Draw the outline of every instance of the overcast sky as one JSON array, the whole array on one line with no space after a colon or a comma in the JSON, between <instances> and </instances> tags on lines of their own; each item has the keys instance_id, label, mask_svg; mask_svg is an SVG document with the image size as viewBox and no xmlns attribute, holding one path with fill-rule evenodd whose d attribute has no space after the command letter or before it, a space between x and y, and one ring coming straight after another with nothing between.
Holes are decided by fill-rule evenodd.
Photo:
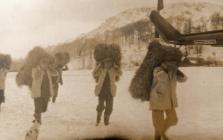
<instances>
[{"instance_id":1,"label":"overcast sky","mask_svg":"<svg viewBox=\"0 0 223 140\"><path fill-rule=\"evenodd\" d=\"M54 45L61 42L70 41L74 39L81 34L88 32L98 26L107 18L127 9L136 7L155 6L157 0L1 0L0 3L0 52L3 53L10 53L14 57L18 58L23 56L33 47L37 45L46 46L50 45ZM192 0L195 1L205 1L219 4L223 5L223 0ZM174 3L172 2L183 1L181 0L163 0L167 3ZM188 1L190 0L183 0Z\"/></svg>"}]
</instances>

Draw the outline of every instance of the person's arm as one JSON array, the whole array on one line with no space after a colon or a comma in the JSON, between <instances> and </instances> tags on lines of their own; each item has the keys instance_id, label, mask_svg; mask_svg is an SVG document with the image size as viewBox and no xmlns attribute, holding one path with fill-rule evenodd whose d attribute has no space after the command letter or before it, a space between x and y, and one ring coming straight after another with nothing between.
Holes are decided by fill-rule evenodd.
<instances>
[{"instance_id":1,"label":"person's arm","mask_svg":"<svg viewBox=\"0 0 223 140\"><path fill-rule=\"evenodd\" d=\"M32 79L36 79L35 78L37 74L36 68L33 68L32 71Z\"/></svg>"},{"instance_id":2,"label":"person's arm","mask_svg":"<svg viewBox=\"0 0 223 140\"><path fill-rule=\"evenodd\" d=\"M167 72L161 67L156 67L153 72L153 79L152 88L155 92L156 93L159 95L164 94L171 88L170 85L170 78L168 72Z\"/></svg>"},{"instance_id":3,"label":"person's arm","mask_svg":"<svg viewBox=\"0 0 223 140\"><path fill-rule=\"evenodd\" d=\"M62 71L66 71L70 69L68 67L66 64L62 69Z\"/></svg>"},{"instance_id":4,"label":"person's arm","mask_svg":"<svg viewBox=\"0 0 223 140\"><path fill-rule=\"evenodd\" d=\"M57 67L56 69L58 78L57 82L61 84L59 85L63 85L62 73L64 69L61 67ZM67 68L66 71L68 68L67 66Z\"/></svg>"},{"instance_id":5,"label":"person's arm","mask_svg":"<svg viewBox=\"0 0 223 140\"><path fill-rule=\"evenodd\" d=\"M176 73L177 81L180 82L185 82L187 80L187 76L181 71L178 69Z\"/></svg>"},{"instance_id":6,"label":"person's arm","mask_svg":"<svg viewBox=\"0 0 223 140\"><path fill-rule=\"evenodd\" d=\"M164 71L164 70L160 68L156 68L153 73L153 88L157 89L156 90L156 93L161 94L165 93L166 90L168 85L168 73Z\"/></svg>"},{"instance_id":7,"label":"person's arm","mask_svg":"<svg viewBox=\"0 0 223 140\"><path fill-rule=\"evenodd\" d=\"M48 69L49 71L49 73L54 84L58 84L59 81L60 83L60 75L58 71L54 69Z\"/></svg>"},{"instance_id":8,"label":"person's arm","mask_svg":"<svg viewBox=\"0 0 223 140\"><path fill-rule=\"evenodd\" d=\"M33 68L32 71L32 81L39 81L41 78L41 74L42 74L40 69L36 68Z\"/></svg>"},{"instance_id":9,"label":"person's arm","mask_svg":"<svg viewBox=\"0 0 223 140\"><path fill-rule=\"evenodd\" d=\"M98 64L93 71L93 76L95 79L97 83L98 81L99 77L101 73L101 64Z\"/></svg>"},{"instance_id":10,"label":"person's arm","mask_svg":"<svg viewBox=\"0 0 223 140\"><path fill-rule=\"evenodd\" d=\"M58 73L59 75L59 81L60 85L63 85L63 82L62 71Z\"/></svg>"},{"instance_id":11,"label":"person's arm","mask_svg":"<svg viewBox=\"0 0 223 140\"><path fill-rule=\"evenodd\" d=\"M119 81L120 77L122 74L121 68L119 66L115 65L114 64L114 68L116 75L115 80L118 81Z\"/></svg>"}]
</instances>

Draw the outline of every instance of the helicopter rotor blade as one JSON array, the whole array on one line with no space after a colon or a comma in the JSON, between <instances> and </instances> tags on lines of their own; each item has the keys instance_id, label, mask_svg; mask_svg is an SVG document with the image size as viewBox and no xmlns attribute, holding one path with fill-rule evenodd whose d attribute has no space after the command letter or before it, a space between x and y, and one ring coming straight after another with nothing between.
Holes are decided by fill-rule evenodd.
<instances>
[{"instance_id":1,"label":"helicopter rotor blade","mask_svg":"<svg viewBox=\"0 0 223 140\"><path fill-rule=\"evenodd\" d=\"M158 4L157 9L159 11L163 9L164 7L164 5L163 0L158 0Z\"/></svg>"},{"instance_id":2,"label":"helicopter rotor blade","mask_svg":"<svg viewBox=\"0 0 223 140\"><path fill-rule=\"evenodd\" d=\"M163 0L158 0L157 11L160 12L164 7L164 5ZM159 33L157 29L155 27L155 38L159 38Z\"/></svg>"}]
</instances>

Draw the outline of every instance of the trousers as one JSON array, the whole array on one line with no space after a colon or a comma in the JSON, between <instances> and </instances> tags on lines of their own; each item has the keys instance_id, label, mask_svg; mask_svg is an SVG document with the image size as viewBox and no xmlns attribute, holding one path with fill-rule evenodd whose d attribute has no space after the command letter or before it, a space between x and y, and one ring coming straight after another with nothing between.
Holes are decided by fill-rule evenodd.
<instances>
[{"instance_id":1,"label":"trousers","mask_svg":"<svg viewBox=\"0 0 223 140\"><path fill-rule=\"evenodd\" d=\"M152 117L153 123L155 130L155 135L161 136L165 134L166 131L172 126L173 126L177 124L178 120L176 112L174 108L167 110L152 110Z\"/></svg>"}]
</instances>

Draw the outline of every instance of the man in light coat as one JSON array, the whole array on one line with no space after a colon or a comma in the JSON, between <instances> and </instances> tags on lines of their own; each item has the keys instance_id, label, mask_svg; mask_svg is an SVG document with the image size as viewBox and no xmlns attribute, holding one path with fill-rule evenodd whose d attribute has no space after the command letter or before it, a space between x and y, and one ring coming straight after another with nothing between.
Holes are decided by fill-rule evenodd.
<instances>
[{"instance_id":1,"label":"man in light coat","mask_svg":"<svg viewBox=\"0 0 223 140\"><path fill-rule=\"evenodd\" d=\"M97 65L97 66L93 72L93 75L95 79L97 84L95 88L95 95L98 96L98 101L99 101L96 109L97 111L97 115L96 126L98 126L100 122L102 113L105 109L104 116L104 124L107 125L109 124L109 119L111 114L113 110L113 98L116 94L116 87L115 82L119 80L119 76L121 75L121 71L119 67L113 63L111 59L110 58L106 58L108 59L103 60L103 62ZM105 103L106 105L103 104Z\"/></svg>"},{"instance_id":2,"label":"man in light coat","mask_svg":"<svg viewBox=\"0 0 223 140\"><path fill-rule=\"evenodd\" d=\"M177 115L175 109L178 106L176 92L177 81L182 82L186 81L186 77L177 67L176 63L174 62L164 62L160 67L156 67L154 70L153 75L153 83L151 92L150 97L150 110L152 110L152 115L153 123L155 130L155 140L161 140L161 136L162 138L163 136L164 140L168 140L168 138L166 135L166 131L172 126L177 124L178 118L177 120Z\"/></svg>"},{"instance_id":3,"label":"man in light coat","mask_svg":"<svg viewBox=\"0 0 223 140\"><path fill-rule=\"evenodd\" d=\"M35 121L38 121L40 124L41 122L41 113L42 113L46 112L48 104L50 97L53 97L55 93L53 87L52 78L54 77L58 77L58 74L55 69L55 71L49 69L49 60L46 58L44 58L40 60L40 65L32 69L32 85L31 89L32 91L31 95L34 100L35 109L34 118L35 116Z\"/></svg>"}]
</instances>

